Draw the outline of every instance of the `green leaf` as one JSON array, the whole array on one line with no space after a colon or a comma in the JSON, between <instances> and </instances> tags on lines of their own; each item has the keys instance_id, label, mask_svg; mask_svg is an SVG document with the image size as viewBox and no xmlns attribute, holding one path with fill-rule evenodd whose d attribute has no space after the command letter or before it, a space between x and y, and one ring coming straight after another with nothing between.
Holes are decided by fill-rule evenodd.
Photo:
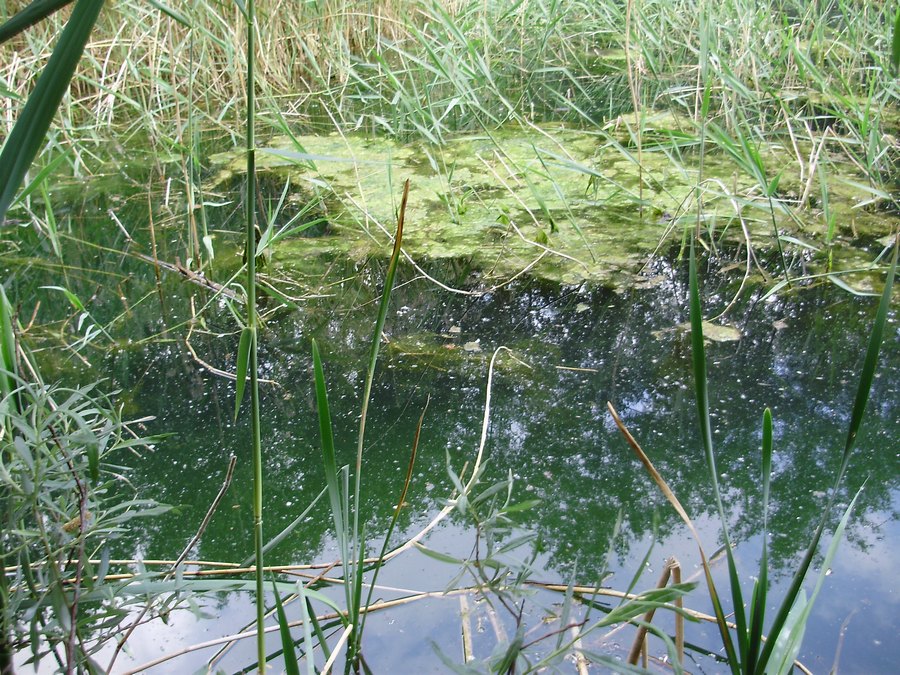
<instances>
[{"instance_id":1,"label":"green leaf","mask_svg":"<svg viewBox=\"0 0 900 675\"><path fill-rule=\"evenodd\" d=\"M338 475L332 425L322 362L316 341L312 339L312 352L316 398L319 420L323 462L330 505L337 540L343 564L347 565L349 560L348 529L347 525L349 508L343 507L342 492L338 479ZM350 607L350 584L345 584L345 593L348 605Z\"/></svg>"},{"instance_id":2,"label":"green leaf","mask_svg":"<svg viewBox=\"0 0 900 675\"><path fill-rule=\"evenodd\" d=\"M48 162L19 194L15 201L17 202L25 198L40 186L56 168L72 154L71 149L69 148L57 154Z\"/></svg>"},{"instance_id":3,"label":"green leaf","mask_svg":"<svg viewBox=\"0 0 900 675\"><path fill-rule=\"evenodd\" d=\"M339 532L343 529L338 517L342 512L340 501L340 489L337 477L337 467L331 419L327 395L327 391L321 359L316 341L312 339L312 350L317 407L319 417L321 442L323 454L323 462L326 480L332 512L335 517L335 525Z\"/></svg>"},{"instance_id":4,"label":"green leaf","mask_svg":"<svg viewBox=\"0 0 900 675\"><path fill-rule=\"evenodd\" d=\"M254 329L248 326L242 329L239 343L236 368L236 389L234 419L237 420L241 403L243 398L247 379L250 356L250 351L254 336Z\"/></svg>"},{"instance_id":5,"label":"green leaf","mask_svg":"<svg viewBox=\"0 0 900 675\"><path fill-rule=\"evenodd\" d=\"M304 646L305 658L307 666L307 675L316 675L316 670L314 660L314 650L315 646L312 639L311 625L315 620L315 615L311 607L306 598L306 589L303 581L298 581L297 586L299 599L301 606L302 623L304 638ZM321 639L324 641L324 635Z\"/></svg>"},{"instance_id":6,"label":"green leaf","mask_svg":"<svg viewBox=\"0 0 900 675\"><path fill-rule=\"evenodd\" d=\"M414 543L415 547L423 554L433 559L438 561L455 565L465 565L467 561L428 548L417 542Z\"/></svg>"},{"instance_id":7,"label":"green leaf","mask_svg":"<svg viewBox=\"0 0 900 675\"><path fill-rule=\"evenodd\" d=\"M69 301L73 308L80 312L84 312L86 311L85 307L79 298L71 291L63 287L57 286L41 286L40 289L57 290L62 292Z\"/></svg>"},{"instance_id":8,"label":"green leaf","mask_svg":"<svg viewBox=\"0 0 900 675\"><path fill-rule=\"evenodd\" d=\"M879 294L864 291L860 291L854 288L842 280L838 275L831 274L826 277L831 282L843 290L857 297L877 297Z\"/></svg>"},{"instance_id":9,"label":"green leaf","mask_svg":"<svg viewBox=\"0 0 900 675\"><path fill-rule=\"evenodd\" d=\"M878 359L888 312L890 306L900 247L900 236L895 241L891 264L886 278L885 285L870 335L866 355L852 412L840 468L822 516L802 560L798 566L784 600L769 630L770 638L779 635L785 628L796 599L802 591L802 585L811 564L826 524L830 512L847 468L866 406ZM765 669L772 656L775 643L774 639L766 642L755 672L760 673Z\"/></svg>"},{"instance_id":10,"label":"green leaf","mask_svg":"<svg viewBox=\"0 0 900 675\"><path fill-rule=\"evenodd\" d=\"M514 513L529 510L541 504L543 500L537 499L533 499L529 500L525 500L508 506L503 510L507 513Z\"/></svg>"},{"instance_id":11,"label":"green leaf","mask_svg":"<svg viewBox=\"0 0 900 675\"><path fill-rule=\"evenodd\" d=\"M863 417L874 377L892 295L892 291L898 262L898 249L900 249L900 235L895 242L892 259L868 344L867 351L853 408L840 471L838 476L843 477Z\"/></svg>"},{"instance_id":12,"label":"green leaf","mask_svg":"<svg viewBox=\"0 0 900 675\"><path fill-rule=\"evenodd\" d=\"M894 76L897 76L900 71L900 6L898 6L895 17L893 29L893 34L891 58L891 65Z\"/></svg>"},{"instance_id":13,"label":"green leaf","mask_svg":"<svg viewBox=\"0 0 900 675\"><path fill-rule=\"evenodd\" d=\"M4 398L10 395L15 388L15 382L14 378L17 372L16 357L16 345L13 327L13 308L7 297L2 285L0 285L0 370L0 397Z\"/></svg>"},{"instance_id":14,"label":"green leaf","mask_svg":"<svg viewBox=\"0 0 900 675\"><path fill-rule=\"evenodd\" d=\"M258 288L267 295L273 298L292 310L299 310L299 306L284 294L274 287L259 280L258 284Z\"/></svg>"},{"instance_id":15,"label":"green leaf","mask_svg":"<svg viewBox=\"0 0 900 675\"><path fill-rule=\"evenodd\" d=\"M26 7L20 10L7 21L0 26L0 44L2 44L50 15L68 4L73 0L35 0Z\"/></svg>"},{"instance_id":16,"label":"green leaf","mask_svg":"<svg viewBox=\"0 0 900 675\"><path fill-rule=\"evenodd\" d=\"M109 570L110 564L110 557L111 553L108 545L104 545L101 551L100 563L98 568L96 586L102 585Z\"/></svg>"},{"instance_id":17,"label":"green leaf","mask_svg":"<svg viewBox=\"0 0 900 675\"><path fill-rule=\"evenodd\" d=\"M538 538L536 532L530 532L514 538L507 542L497 549L496 555L501 555L514 550Z\"/></svg>"},{"instance_id":18,"label":"green leaf","mask_svg":"<svg viewBox=\"0 0 900 675\"><path fill-rule=\"evenodd\" d=\"M773 440L773 423L770 408L765 408L763 417L762 460L761 465L763 526L762 531L762 549L759 566L759 573L753 590L748 630L749 645L745 663L745 670L750 673L755 667L762 645L763 632L768 584L767 576L768 572L768 508L772 466Z\"/></svg>"},{"instance_id":19,"label":"green leaf","mask_svg":"<svg viewBox=\"0 0 900 675\"><path fill-rule=\"evenodd\" d=\"M282 542L298 525L304 521L310 512L327 490L326 485L302 512L287 526L277 535L268 541L263 547L264 554ZM247 567L253 565L256 559L256 553L242 561L239 565L241 567Z\"/></svg>"},{"instance_id":20,"label":"green leaf","mask_svg":"<svg viewBox=\"0 0 900 675\"><path fill-rule=\"evenodd\" d=\"M801 592L798 601L792 609L784 628L776 637L776 645L772 660L777 668L773 671L783 675L787 675L791 670L794 661L799 653L805 630L812 608L828 574L852 512L864 486L857 492L845 511L833 535L825 556L814 588L807 602L805 593Z\"/></svg>"},{"instance_id":21,"label":"green leaf","mask_svg":"<svg viewBox=\"0 0 900 675\"><path fill-rule=\"evenodd\" d=\"M157 0L148 0L149 4L168 16L188 29L192 28L190 21L185 16L168 6Z\"/></svg>"},{"instance_id":22,"label":"green leaf","mask_svg":"<svg viewBox=\"0 0 900 675\"><path fill-rule=\"evenodd\" d=\"M273 589L275 598L277 618L278 622L283 651L283 656L285 671L288 675L299 675L299 668L293 641L281 598L277 588L273 583ZM308 653L307 658L312 656Z\"/></svg>"},{"instance_id":23,"label":"green leaf","mask_svg":"<svg viewBox=\"0 0 900 675\"><path fill-rule=\"evenodd\" d=\"M103 4L103 0L78 0L69 20L52 54L40 76L0 154L0 226L5 220L7 211L30 166L41 147L60 102L70 82Z\"/></svg>"},{"instance_id":24,"label":"green leaf","mask_svg":"<svg viewBox=\"0 0 900 675\"><path fill-rule=\"evenodd\" d=\"M702 322L702 316L694 239L692 236L690 248L689 275L692 356L698 419L708 468L725 541L734 607L736 608L735 621L738 627L739 647L743 656L747 645L741 641L746 639L742 598L730 544L718 481L718 477L712 441L708 399L708 385ZM711 588L711 593L718 625L727 657L733 671L738 670L739 662L717 593Z\"/></svg>"},{"instance_id":25,"label":"green leaf","mask_svg":"<svg viewBox=\"0 0 900 675\"><path fill-rule=\"evenodd\" d=\"M85 443L89 469L89 473L92 481L96 484L99 480L99 446L95 441L94 443Z\"/></svg>"}]
</instances>

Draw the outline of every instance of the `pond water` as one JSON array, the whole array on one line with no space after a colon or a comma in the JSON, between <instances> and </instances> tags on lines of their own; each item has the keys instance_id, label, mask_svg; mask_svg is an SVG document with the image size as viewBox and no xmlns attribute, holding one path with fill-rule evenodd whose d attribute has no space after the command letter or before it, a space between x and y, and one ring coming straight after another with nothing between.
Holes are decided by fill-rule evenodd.
<instances>
[{"instance_id":1,"label":"pond water","mask_svg":"<svg viewBox=\"0 0 900 675\"><path fill-rule=\"evenodd\" d=\"M512 476L514 501L539 499L535 508L521 512L510 536L536 531L539 539L510 553L520 560L534 552L533 580L602 585L624 591L640 569L636 590L652 587L667 556L677 556L687 578L699 571L696 546L610 421L605 402L611 401L699 526L708 552L722 544L697 427L688 338L678 326L687 320L686 264L665 248L636 281L610 286L608 276L572 283L526 274L502 286L482 283L486 269L468 254L402 266L391 304L370 410L363 480L363 513L373 550L379 546L404 479L416 425L427 404L410 490L394 538L399 544L430 521L453 490L446 466L458 471L475 457L482 425L489 359L503 345L494 376L483 485ZM175 512L137 523L116 545L125 558L174 559L192 537L223 480L230 453L238 456L234 481L191 558L236 563L252 554L251 467L247 424L233 421L234 384L203 365L233 372L237 340L234 321L219 300L200 312L210 294L166 273L157 291L152 265L128 255L122 233L106 215L113 208L130 236L147 242L147 193L124 200L99 187L68 215L63 267L40 263L41 242L26 235L3 265L14 274L13 293L28 316L38 298L46 328L35 328L34 340L47 346L58 330L73 343L87 328L72 319L60 294L36 287L61 282L90 304L90 322L108 325L117 339L112 347L95 336L75 354L52 348L39 353L47 372L68 379L107 378L129 416L155 416L147 431L171 433L152 453L131 462L131 480L143 495L177 507ZM751 283L727 315L728 331L707 346L713 429L727 513L744 584L751 587L762 535L759 457L762 411L769 406L775 418L775 461L769 534L774 600L783 592L819 516L840 457L876 299L853 296L828 283L762 299L765 287ZM272 537L300 514L324 485L311 371L310 340L315 337L323 353L340 463L353 463L365 367L384 264L381 256L349 255L336 247L300 259L316 238L289 241L265 271L302 295L299 311L268 305L260 350L263 424L266 534ZM900 342L893 313L859 443L845 483L842 505L866 482L846 536L813 612L800 659L818 673L839 662L842 672L887 672L896 666L899 601L894 562L897 558L900 414ZM366 634L365 655L374 672L446 671L435 649L455 663L462 663L460 599L433 597L373 615ZM250 597L235 593L201 601L206 619L184 610L146 628L119 664L123 670L184 646L241 630L253 617ZM266 558L269 564L329 563L338 557L325 500ZM442 591L459 569L411 549L387 565L378 582L390 588ZM723 253L704 268L704 298L710 318L723 309L739 286ZM427 547L458 558L470 555L476 532L456 513L423 540ZM501 609L495 617L479 605L473 609L475 657L485 658L514 626ZM563 595L536 589L523 616L532 637L552 630ZM695 671L719 672L718 639L710 624L688 626ZM160 258L173 260L184 245L181 226L162 224L158 242ZM632 633L586 639L585 647L624 658ZM219 662L228 673L253 666L253 647L247 640ZM200 651L149 672L190 672L204 665L211 653ZM238 228L226 219L208 226L218 236L219 262L231 251L227 230ZM688 607L709 612L708 596L701 586L687 597ZM453 288L479 292L455 293L436 286L423 272ZM383 590L380 597L403 596L403 591ZM650 654L666 653L657 640Z\"/></svg>"}]
</instances>

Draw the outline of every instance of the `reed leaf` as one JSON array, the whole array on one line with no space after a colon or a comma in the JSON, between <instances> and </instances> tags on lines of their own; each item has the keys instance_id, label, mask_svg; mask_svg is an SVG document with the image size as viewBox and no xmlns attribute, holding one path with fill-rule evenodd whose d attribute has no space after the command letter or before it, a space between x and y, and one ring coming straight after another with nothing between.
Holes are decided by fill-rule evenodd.
<instances>
[{"instance_id":1,"label":"reed leaf","mask_svg":"<svg viewBox=\"0 0 900 675\"><path fill-rule=\"evenodd\" d=\"M34 0L29 5L19 11L0 26L0 45L11 39L70 3L73 0Z\"/></svg>"},{"instance_id":2,"label":"reed leaf","mask_svg":"<svg viewBox=\"0 0 900 675\"><path fill-rule=\"evenodd\" d=\"M361 636L360 632L361 624L358 618L359 604L361 600L363 574L364 541L359 524L362 463L367 415L377 360L394 280L400 257L405 215L410 185L409 178L405 183L399 211L393 249L388 266L373 335L363 395L358 437L356 463L354 478L352 539L352 557L350 561L354 568L351 572L352 586L351 601L348 607L348 620L357 628L350 637L348 645L351 660L355 660L359 653Z\"/></svg>"},{"instance_id":3,"label":"reed leaf","mask_svg":"<svg viewBox=\"0 0 900 675\"><path fill-rule=\"evenodd\" d=\"M726 517L718 481L718 474L713 446L709 410L708 387L702 317L694 238L691 238L689 273L690 299L691 347L698 418L708 470L710 474L715 500L721 523L728 564L731 590L737 628L738 646L743 662L749 646L747 639L744 605L729 535ZM727 641L726 652L732 643L727 629L723 631L723 638ZM735 664L729 653L729 660Z\"/></svg>"},{"instance_id":4,"label":"reed leaf","mask_svg":"<svg viewBox=\"0 0 900 675\"><path fill-rule=\"evenodd\" d=\"M312 635L311 623L315 620L315 615L311 609L311 605L308 601L306 595L306 588L304 582L297 582L298 597L300 602L303 633L305 658L307 667L307 675L315 675L316 672L314 658L314 645ZM324 641L324 635L320 640Z\"/></svg>"},{"instance_id":5,"label":"reed leaf","mask_svg":"<svg viewBox=\"0 0 900 675\"><path fill-rule=\"evenodd\" d=\"M778 636L787 624L793 606L802 590L802 586L814 556L836 498L850 459L857 434L862 421L875 372L891 300L900 246L900 236L896 236L894 248L883 291L869 338L866 355L852 411L840 468L819 523L803 557L795 573L790 586L769 631L770 636ZM765 671L775 645L775 640L768 640L764 646L755 672L761 675Z\"/></svg>"},{"instance_id":6,"label":"reed leaf","mask_svg":"<svg viewBox=\"0 0 900 675\"><path fill-rule=\"evenodd\" d=\"M807 622L814 603L830 570L832 563L854 507L863 489L861 486L845 511L834 533L823 561L817 581L812 593L808 599L802 589L791 609L783 629L772 636L773 650L766 668L766 672L786 675L791 672L801 646Z\"/></svg>"},{"instance_id":7,"label":"reed leaf","mask_svg":"<svg viewBox=\"0 0 900 675\"><path fill-rule=\"evenodd\" d=\"M323 367L316 340L312 339L312 354L314 369L314 382L319 422L321 443L326 483L335 532L343 564L348 566L348 549L347 515L338 476L332 425ZM345 591L348 607L351 599L349 584L345 584Z\"/></svg>"},{"instance_id":8,"label":"reed leaf","mask_svg":"<svg viewBox=\"0 0 900 675\"><path fill-rule=\"evenodd\" d=\"M773 445L773 423L770 408L765 408L763 416L763 425L761 479L763 491L762 504L763 525L762 530L762 548L757 579L754 586L748 625L749 633L749 641L747 653L745 657L745 671L752 672L758 660L762 642L768 584L768 511Z\"/></svg>"},{"instance_id":9,"label":"reed leaf","mask_svg":"<svg viewBox=\"0 0 900 675\"><path fill-rule=\"evenodd\" d=\"M358 497L361 472L367 414L378 356L382 339L382 333L388 310L390 297L393 287L393 283L400 256L405 214L410 184L409 178L405 183L398 218L397 228L394 243L385 278L384 286L374 329L362 402L362 408L358 438L355 479L357 483L355 493ZM354 531L358 530L354 525Z\"/></svg>"},{"instance_id":10,"label":"reed leaf","mask_svg":"<svg viewBox=\"0 0 900 675\"><path fill-rule=\"evenodd\" d=\"M147 0L150 5L171 18L186 28L190 29L192 27L191 23L184 15L158 0Z\"/></svg>"},{"instance_id":11,"label":"reed leaf","mask_svg":"<svg viewBox=\"0 0 900 675\"><path fill-rule=\"evenodd\" d=\"M0 285L0 395L4 398L8 397L16 387L15 378L17 374L16 345L13 322L14 318L13 308L1 283Z\"/></svg>"},{"instance_id":12,"label":"reed leaf","mask_svg":"<svg viewBox=\"0 0 900 675\"><path fill-rule=\"evenodd\" d=\"M900 6L897 7L893 28L893 34L891 56L891 65L893 73L895 77L900 73Z\"/></svg>"},{"instance_id":13,"label":"reed leaf","mask_svg":"<svg viewBox=\"0 0 900 675\"><path fill-rule=\"evenodd\" d=\"M862 421L874 378L888 313L890 307L900 245L900 235L897 234L891 262L867 347L863 368L860 374L860 380L852 411L840 469L838 475L838 482L842 479L848 465L851 453Z\"/></svg>"},{"instance_id":14,"label":"reed leaf","mask_svg":"<svg viewBox=\"0 0 900 675\"><path fill-rule=\"evenodd\" d=\"M268 541L263 548L264 554L279 544L293 532L305 519L328 489L326 485L300 514L287 526L277 535ZM255 563L255 553L240 563L238 567L247 567Z\"/></svg>"},{"instance_id":15,"label":"reed leaf","mask_svg":"<svg viewBox=\"0 0 900 675\"><path fill-rule=\"evenodd\" d=\"M273 588L275 600L277 618L282 645L285 670L287 675L300 675L296 653L293 639L291 635L290 628L279 592L273 581ZM311 658L311 654L307 654L307 658Z\"/></svg>"},{"instance_id":16,"label":"reed leaf","mask_svg":"<svg viewBox=\"0 0 900 675\"><path fill-rule=\"evenodd\" d=\"M0 154L0 225L4 224L7 211L13 200L17 191L42 144L64 94L68 87L103 4L103 0L78 0L63 32L22 111Z\"/></svg>"}]
</instances>

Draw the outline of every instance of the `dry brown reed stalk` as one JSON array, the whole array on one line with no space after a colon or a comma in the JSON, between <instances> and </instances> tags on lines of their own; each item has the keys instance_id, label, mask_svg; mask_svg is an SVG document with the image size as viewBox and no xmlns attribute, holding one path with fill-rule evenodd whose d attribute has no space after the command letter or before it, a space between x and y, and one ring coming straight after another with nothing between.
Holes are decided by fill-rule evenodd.
<instances>
[{"instance_id":1,"label":"dry brown reed stalk","mask_svg":"<svg viewBox=\"0 0 900 675\"><path fill-rule=\"evenodd\" d=\"M648 625L652 622L656 609L652 608L643 616L644 625L639 627L627 660L629 664L636 665L639 657L643 655L643 664L646 668L647 652L647 641ZM665 563L656 588L661 589L668 585L670 577L676 585L681 582L680 563L672 556ZM676 625L676 653L678 662L683 664L684 658L684 617L677 611L675 615ZM674 604L678 609L683 609L683 599L679 596Z\"/></svg>"}]
</instances>

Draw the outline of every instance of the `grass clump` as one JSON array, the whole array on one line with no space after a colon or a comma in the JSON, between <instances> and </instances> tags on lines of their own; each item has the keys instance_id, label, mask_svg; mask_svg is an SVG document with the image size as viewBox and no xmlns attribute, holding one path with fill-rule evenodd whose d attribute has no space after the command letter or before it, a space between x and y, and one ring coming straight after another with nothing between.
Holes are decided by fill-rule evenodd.
<instances>
[{"instance_id":1,"label":"grass clump","mask_svg":"<svg viewBox=\"0 0 900 675\"><path fill-rule=\"evenodd\" d=\"M770 625L766 629L766 613L768 606L768 511L773 449L773 424L771 411L767 408L763 414L761 469L763 536L758 575L749 598L745 601L728 527L728 517L723 506L713 444L698 275L693 242L690 257L690 290L691 346L699 427L713 494L721 524L728 567L728 579L733 611L726 613L698 533L689 515L641 447L625 427L612 405L607 404L616 424L654 481L689 529L699 548L704 574L728 664L732 673L789 673L793 670L812 608L862 487L844 511L825 554L821 573L812 595L808 600L803 587L836 503L862 421L875 373L891 300L900 242L899 237L895 242L892 259L870 336L838 470L821 516L785 595L780 601ZM727 618L729 614L734 616L734 634Z\"/></svg>"}]
</instances>

